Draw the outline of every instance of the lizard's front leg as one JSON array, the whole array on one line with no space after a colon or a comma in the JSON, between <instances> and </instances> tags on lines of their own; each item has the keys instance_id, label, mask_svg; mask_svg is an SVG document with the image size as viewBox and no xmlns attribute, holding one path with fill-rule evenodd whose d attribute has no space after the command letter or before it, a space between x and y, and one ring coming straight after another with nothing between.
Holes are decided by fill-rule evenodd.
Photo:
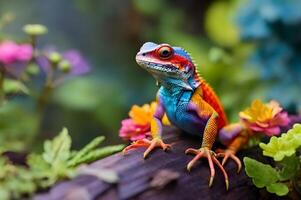
<instances>
[{"instance_id":1,"label":"lizard's front leg","mask_svg":"<svg viewBox=\"0 0 301 200\"><path fill-rule=\"evenodd\" d=\"M145 159L149 154L152 151L156 148L161 148L165 151L172 146L169 144L165 144L162 140L162 122L161 122L164 115L164 108L159 99L158 101L158 107L157 105L156 111L151 122L151 134L152 138L151 140L147 139L143 139L135 141L130 145L123 150L125 154L128 150L137 148L141 147L145 147L147 148L143 155Z\"/></svg>"},{"instance_id":2,"label":"lizard's front leg","mask_svg":"<svg viewBox=\"0 0 301 200\"><path fill-rule=\"evenodd\" d=\"M212 186L215 174L215 170L214 165L215 164L219 167L223 174L225 179L226 188L228 191L229 183L228 176L226 172L223 167L217 159L216 156L215 152L211 150L214 142L217 135L218 129L218 115L206 102L202 102L202 107L206 109L204 113L204 111L200 111L200 109L196 109L196 107L192 106L192 109L195 109L200 117L201 118L208 118L209 114L209 118L205 127L203 137L202 144L200 149L196 149L190 148L185 151L185 153L189 154L193 154L196 156L188 163L187 168L189 172L193 166L196 162L202 158L207 158L209 164L210 170L210 174L209 187Z\"/></svg>"}]
</instances>

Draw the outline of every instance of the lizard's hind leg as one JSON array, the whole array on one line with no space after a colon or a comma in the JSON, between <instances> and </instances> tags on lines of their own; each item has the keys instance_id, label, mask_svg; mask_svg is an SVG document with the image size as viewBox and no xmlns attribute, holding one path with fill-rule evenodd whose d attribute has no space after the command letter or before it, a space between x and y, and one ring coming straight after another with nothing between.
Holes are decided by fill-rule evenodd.
<instances>
[{"instance_id":1,"label":"lizard's hind leg","mask_svg":"<svg viewBox=\"0 0 301 200\"><path fill-rule=\"evenodd\" d=\"M190 148L185 151L186 154L193 154L196 156L188 163L187 168L189 172L196 162L202 158L207 158L209 164L210 170L210 174L209 187L212 186L215 175L215 171L214 164L216 164L222 172L224 176L227 191L229 187L229 181L228 176L225 170L218 160L217 161L216 154L211 149L216 137L218 126L217 121L218 117L217 113L213 112L208 121L205 128L204 132L202 145L200 149L196 149Z\"/></svg>"}]
</instances>

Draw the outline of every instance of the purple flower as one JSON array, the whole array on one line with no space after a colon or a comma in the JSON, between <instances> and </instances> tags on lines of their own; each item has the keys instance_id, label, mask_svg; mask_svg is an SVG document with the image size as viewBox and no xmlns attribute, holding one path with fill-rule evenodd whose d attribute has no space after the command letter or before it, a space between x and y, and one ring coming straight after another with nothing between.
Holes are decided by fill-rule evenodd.
<instances>
[{"instance_id":1,"label":"purple flower","mask_svg":"<svg viewBox=\"0 0 301 200\"><path fill-rule=\"evenodd\" d=\"M69 62L71 66L71 68L69 72L70 75L72 75L76 76L88 73L91 69L90 66L86 60L82 57L81 53L77 50L71 49L73 50L69 50L62 53L62 60L65 60ZM52 53L56 52L55 48L48 48L48 49L44 51L44 54L47 56L41 56L38 58L38 62L42 69L47 73L48 73L51 68L51 64L48 59L47 57Z\"/></svg>"},{"instance_id":2,"label":"purple flower","mask_svg":"<svg viewBox=\"0 0 301 200\"><path fill-rule=\"evenodd\" d=\"M70 74L75 75L79 75L88 73L90 71L90 67L86 60L84 59L78 50L69 50L63 53L63 58L70 62L70 63L72 67L70 73Z\"/></svg>"},{"instance_id":3,"label":"purple flower","mask_svg":"<svg viewBox=\"0 0 301 200\"><path fill-rule=\"evenodd\" d=\"M28 44L18 44L13 41L5 41L1 43L0 44L0 63L1 63L6 66L17 62L25 62L29 61L32 57L33 51L32 46Z\"/></svg>"}]
</instances>

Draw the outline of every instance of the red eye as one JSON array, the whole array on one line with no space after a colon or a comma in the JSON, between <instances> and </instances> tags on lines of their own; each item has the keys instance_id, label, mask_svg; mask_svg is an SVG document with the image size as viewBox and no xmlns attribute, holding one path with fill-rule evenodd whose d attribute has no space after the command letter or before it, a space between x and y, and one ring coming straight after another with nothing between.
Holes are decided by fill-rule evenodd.
<instances>
[{"instance_id":1,"label":"red eye","mask_svg":"<svg viewBox=\"0 0 301 200\"><path fill-rule=\"evenodd\" d=\"M161 59L166 59L170 58L173 54L173 49L171 47L167 46L162 46L162 47L158 49L158 55L159 55Z\"/></svg>"}]
</instances>

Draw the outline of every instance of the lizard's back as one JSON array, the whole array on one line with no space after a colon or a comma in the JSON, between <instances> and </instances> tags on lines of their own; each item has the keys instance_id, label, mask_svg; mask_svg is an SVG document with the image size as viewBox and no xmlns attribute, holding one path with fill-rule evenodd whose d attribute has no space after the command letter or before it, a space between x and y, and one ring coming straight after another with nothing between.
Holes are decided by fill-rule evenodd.
<instances>
[{"instance_id":1,"label":"lizard's back","mask_svg":"<svg viewBox=\"0 0 301 200\"><path fill-rule=\"evenodd\" d=\"M227 119L226 114L222 105L219 99L216 94L212 88L206 81L202 80L201 79L201 83L199 87L203 90L201 90L202 94L202 97L209 105L213 107L216 112L217 112L219 116L218 121L218 127L219 129L223 127L228 124L228 120Z\"/></svg>"}]
</instances>

